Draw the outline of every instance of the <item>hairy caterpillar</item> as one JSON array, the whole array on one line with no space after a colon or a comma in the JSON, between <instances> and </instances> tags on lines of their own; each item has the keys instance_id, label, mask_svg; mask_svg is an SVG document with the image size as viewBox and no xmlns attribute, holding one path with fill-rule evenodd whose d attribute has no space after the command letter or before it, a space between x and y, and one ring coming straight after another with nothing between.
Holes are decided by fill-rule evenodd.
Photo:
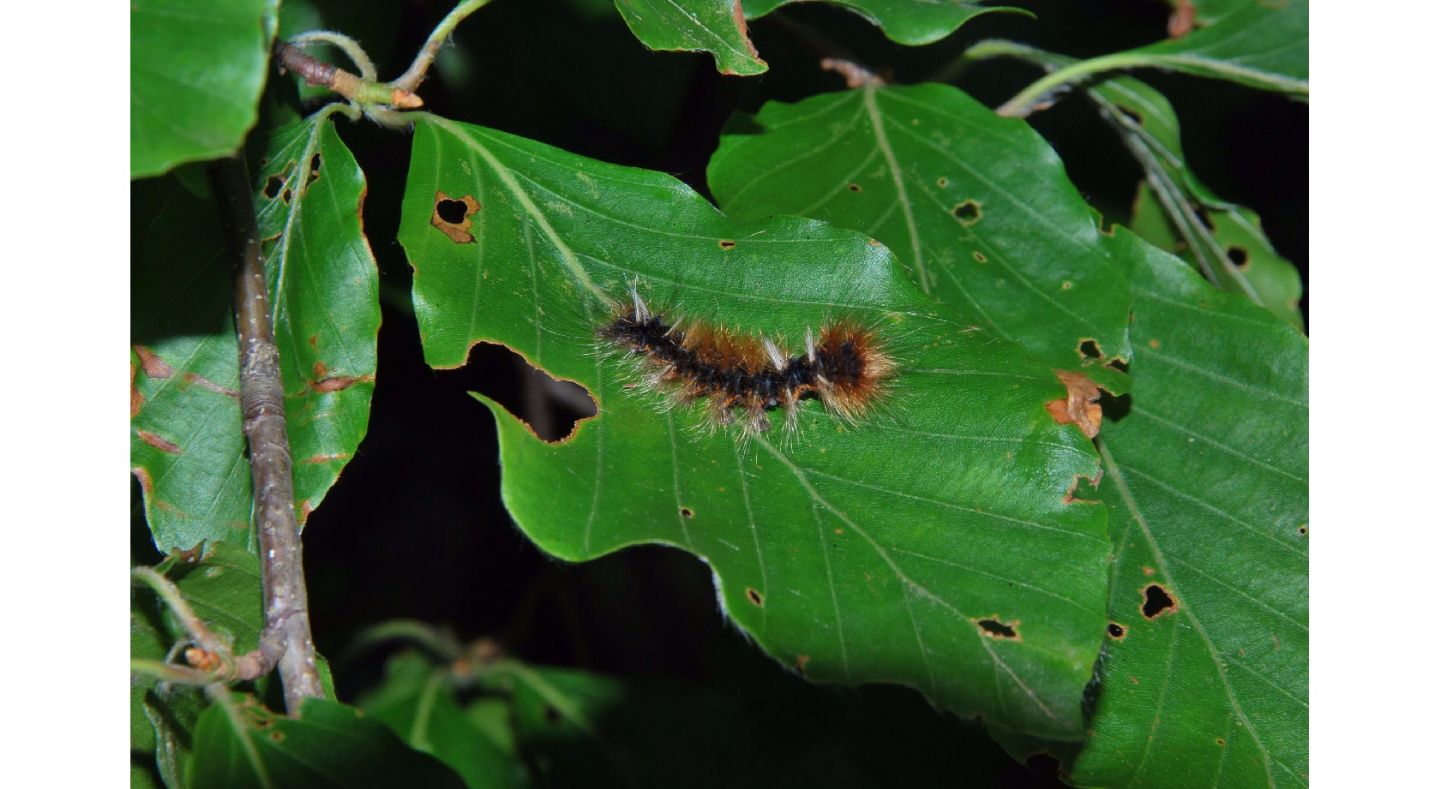
<instances>
[{"instance_id":1,"label":"hairy caterpillar","mask_svg":"<svg viewBox=\"0 0 1440 789\"><path fill-rule=\"evenodd\" d=\"M897 367L871 329L850 319L827 322L817 334L806 328L804 352L791 354L773 340L679 318L671 322L649 308L633 287L630 302L599 330L599 336L639 359L646 371L645 388L664 394L674 403L685 404L704 401L711 424L721 426L737 424L746 438L771 429L770 411L784 409L786 430L795 431L800 400L819 399L827 409L843 420L852 424L872 406Z\"/></svg>"}]
</instances>

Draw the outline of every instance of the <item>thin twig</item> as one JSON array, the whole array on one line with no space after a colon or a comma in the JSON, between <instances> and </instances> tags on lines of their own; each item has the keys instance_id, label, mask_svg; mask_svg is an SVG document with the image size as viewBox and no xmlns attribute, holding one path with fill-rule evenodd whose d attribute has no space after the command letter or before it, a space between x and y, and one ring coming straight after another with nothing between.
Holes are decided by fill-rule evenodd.
<instances>
[{"instance_id":1,"label":"thin twig","mask_svg":"<svg viewBox=\"0 0 1440 789\"><path fill-rule=\"evenodd\" d=\"M286 429L283 391L272 324L255 209L243 153L218 161L210 173L221 208L229 248L236 261L235 302L239 355L243 426L250 450L255 520L259 543L266 621L260 644L279 642L284 648L278 662L287 711L296 715L304 698L323 696L310 627L298 521L295 514L291 456Z\"/></svg>"},{"instance_id":2,"label":"thin twig","mask_svg":"<svg viewBox=\"0 0 1440 789\"><path fill-rule=\"evenodd\" d=\"M417 54L410 67L398 78L387 84L391 87L412 94L422 81L441 47L461 21L490 2L490 0L465 0L460 3L435 27L426 43Z\"/></svg>"},{"instance_id":3,"label":"thin twig","mask_svg":"<svg viewBox=\"0 0 1440 789\"><path fill-rule=\"evenodd\" d=\"M367 80L346 70L319 60L307 54L297 46L277 39L274 46L274 56L284 70L292 71L302 77L308 84L326 87L350 101L363 106L374 105L387 105L404 109L412 109L423 106L423 101L413 92Z\"/></svg>"}]
</instances>

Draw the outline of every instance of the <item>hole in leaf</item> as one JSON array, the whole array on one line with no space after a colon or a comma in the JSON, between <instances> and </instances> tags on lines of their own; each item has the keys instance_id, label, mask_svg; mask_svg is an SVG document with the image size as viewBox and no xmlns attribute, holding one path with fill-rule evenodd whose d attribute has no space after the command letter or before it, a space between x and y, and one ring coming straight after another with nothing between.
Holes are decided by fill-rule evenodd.
<instances>
[{"instance_id":1,"label":"hole in leaf","mask_svg":"<svg viewBox=\"0 0 1440 789\"><path fill-rule=\"evenodd\" d=\"M1237 246L1230 246L1226 251L1227 259L1239 269L1243 270L1248 266L1249 262L1248 252L1243 247Z\"/></svg>"},{"instance_id":2,"label":"hole in leaf","mask_svg":"<svg viewBox=\"0 0 1440 789\"><path fill-rule=\"evenodd\" d=\"M476 240L470 231L472 226L472 216L481 209L481 204L470 195L465 195L457 199L451 198L442 192L437 192L431 220L431 224L456 243L472 243Z\"/></svg>"},{"instance_id":3,"label":"hole in leaf","mask_svg":"<svg viewBox=\"0 0 1440 789\"><path fill-rule=\"evenodd\" d=\"M319 177L319 173L322 161L321 156L318 152L311 157L309 172L306 182L306 190Z\"/></svg>"},{"instance_id":4,"label":"hole in leaf","mask_svg":"<svg viewBox=\"0 0 1440 789\"><path fill-rule=\"evenodd\" d=\"M955 206L953 210L953 214L964 226L971 226L977 223L981 217L981 204L973 199L970 199Z\"/></svg>"},{"instance_id":5,"label":"hole in leaf","mask_svg":"<svg viewBox=\"0 0 1440 789\"><path fill-rule=\"evenodd\" d=\"M1048 779L1058 782L1061 763L1056 757L1047 752L1041 752L1027 756L1024 766L1030 772L1043 779Z\"/></svg>"},{"instance_id":6,"label":"hole in leaf","mask_svg":"<svg viewBox=\"0 0 1440 789\"><path fill-rule=\"evenodd\" d=\"M1102 351L1097 341L1093 339L1084 339L1077 345L1077 350L1081 358L1086 361L1100 359L1103 355Z\"/></svg>"},{"instance_id":7,"label":"hole in leaf","mask_svg":"<svg viewBox=\"0 0 1440 789\"><path fill-rule=\"evenodd\" d=\"M1164 614L1172 612L1176 609L1177 605L1173 597L1161 586L1157 584L1151 584L1144 589L1144 600L1141 610L1142 615L1152 620Z\"/></svg>"},{"instance_id":8,"label":"hole in leaf","mask_svg":"<svg viewBox=\"0 0 1440 789\"><path fill-rule=\"evenodd\" d=\"M681 516L686 519L691 519L694 515L694 511L688 507L682 506L679 511Z\"/></svg>"},{"instance_id":9,"label":"hole in leaf","mask_svg":"<svg viewBox=\"0 0 1440 789\"><path fill-rule=\"evenodd\" d=\"M546 704L543 709L543 717L548 724L555 725L559 725L563 720L561 713L554 705Z\"/></svg>"},{"instance_id":10,"label":"hole in leaf","mask_svg":"<svg viewBox=\"0 0 1440 789\"><path fill-rule=\"evenodd\" d=\"M535 368L522 355L503 345L478 342L471 350L465 365L458 369L439 373L442 381L452 382L458 393L473 391L479 392L501 404L507 411L521 419L538 438L551 443L562 442L572 435L578 423L595 415L597 411L594 399L585 388L571 381L558 380Z\"/></svg>"},{"instance_id":11,"label":"hole in leaf","mask_svg":"<svg viewBox=\"0 0 1440 789\"><path fill-rule=\"evenodd\" d=\"M746 591L746 595L749 601L754 605L758 607L763 607L763 600L761 595L757 590L752 587L747 587Z\"/></svg>"},{"instance_id":12,"label":"hole in leaf","mask_svg":"<svg viewBox=\"0 0 1440 789\"><path fill-rule=\"evenodd\" d=\"M1197 213L1202 223L1206 228L1208 230L1212 232L1215 230L1215 225L1208 211L1200 209Z\"/></svg>"},{"instance_id":13,"label":"hole in leaf","mask_svg":"<svg viewBox=\"0 0 1440 789\"><path fill-rule=\"evenodd\" d=\"M992 638L1003 639L1018 639L1017 627L1020 622L1005 623L996 618L987 618L974 621L984 634Z\"/></svg>"},{"instance_id":14,"label":"hole in leaf","mask_svg":"<svg viewBox=\"0 0 1440 789\"><path fill-rule=\"evenodd\" d=\"M279 194L284 185L283 179L278 176L272 176L268 179L265 187L262 193L269 199L275 199Z\"/></svg>"},{"instance_id":15,"label":"hole in leaf","mask_svg":"<svg viewBox=\"0 0 1440 789\"><path fill-rule=\"evenodd\" d=\"M1123 626L1115 622L1110 622L1107 627L1107 633L1112 639L1119 640L1123 639L1127 633L1127 629Z\"/></svg>"},{"instance_id":16,"label":"hole in leaf","mask_svg":"<svg viewBox=\"0 0 1440 789\"><path fill-rule=\"evenodd\" d=\"M1303 524L1298 527L1298 533L1303 536L1308 534L1308 526L1305 524Z\"/></svg>"},{"instance_id":17,"label":"hole in leaf","mask_svg":"<svg viewBox=\"0 0 1440 789\"><path fill-rule=\"evenodd\" d=\"M283 191L281 197L282 201L287 205L291 204L293 197L293 193L291 189L287 188Z\"/></svg>"},{"instance_id":18,"label":"hole in leaf","mask_svg":"<svg viewBox=\"0 0 1440 789\"><path fill-rule=\"evenodd\" d=\"M725 239L719 241L719 245L722 250L727 251L735 249L737 241Z\"/></svg>"},{"instance_id":19,"label":"hole in leaf","mask_svg":"<svg viewBox=\"0 0 1440 789\"><path fill-rule=\"evenodd\" d=\"M442 200L436 203L436 214L440 217L442 221L452 224L459 224L464 221L466 214L466 204L458 200Z\"/></svg>"},{"instance_id":20,"label":"hole in leaf","mask_svg":"<svg viewBox=\"0 0 1440 789\"><path fill-rule=\"evenodd\" d=\"M861 187L856 183L850 183L848 186L849 191L857 193L862 191Z\"/></svg>"},{"instance_id":21,"label":"hole in leaf","mask_svg":"<svg viewBox=\"0 0 1440 789\"><path fill-rule=\"evenodd\" d=\"M1131 395L1127 394L1116 397L1104 389L1100 389L1100 406L1104 421L1116 422L1126 417L1131 409L1132 403Z\"/></svg>"},{"instance_id":22,"label":"hole in leaf","mask_svg":"<svg viewBox=\"0 0 1440 789\"><path fill-rule=\"evenodd\" d=\"M1144 122L1144 117L1137 111L1122 104L1115 105L1123 115L1138 125L1143 126Z\"/></svg>"}]
</instances>

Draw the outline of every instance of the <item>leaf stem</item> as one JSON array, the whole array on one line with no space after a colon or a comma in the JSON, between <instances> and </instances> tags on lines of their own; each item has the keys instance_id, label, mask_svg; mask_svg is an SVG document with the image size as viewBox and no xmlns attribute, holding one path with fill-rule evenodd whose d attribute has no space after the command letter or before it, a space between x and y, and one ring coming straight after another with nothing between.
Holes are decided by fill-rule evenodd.
<instances>
[{"instance_id":1,"label":"leaf stem","mask_svg":"<svg viewBox=\"0 0 1440 789\"><path fill-rule=\"evenodd\" d=\"M308 32L291 38L288 43L297 47L303 47L313 42L324 43L334 46L346 54L359 70L361 79L373 82L378 81L378 75L371 59L356 40L338 32L321 30Z\"/></svg>"},{"instance_id":2,"label":"leaf stem","mask_svg":"<svg viewBox=\"0 0 1440 789\"><path fill-rule=\"evenodd\" d=\"M1145 64L1146 58L1122 52L1080 61L1052 71L1025 88L995 111L1001 116L1023 118L1031 114L1042 101L1059 89L1085 78L1101 72L1128 68ZM973 46L969 52L975 52Z\"/></svg>"},{"instance_id":3,"label":"leaf stem","mask_svg":"<svg viewBox=\"0 0 1440 789\"><path fill-rule=\"evenodd\" d=\"M441 47L461 21L490 2L492 0L465 0L460 3L435 27L426 43L417 54L407 71L398 78L388 83L389 87L409 93L413 93L423 79Z\"/></svg>"},{"instance_id":4,"label":"leaf stem","mask_svg":"<svg viewBox=\"0 0 1440 789\"><path fill-rule=\"evenodd\" d=\"M266 626L260 640L261 649L275 643L287 710L296 715L304 698L323 696L309 620L299 529L295 512L291 456L286 428L283 390L271 318L252 191L243 153L217 161L210 173L221 208L229 249L235 260L235 304L239 354L243 428L249 445L254 507L265 599Z\"/></svg>"}]
</instances>

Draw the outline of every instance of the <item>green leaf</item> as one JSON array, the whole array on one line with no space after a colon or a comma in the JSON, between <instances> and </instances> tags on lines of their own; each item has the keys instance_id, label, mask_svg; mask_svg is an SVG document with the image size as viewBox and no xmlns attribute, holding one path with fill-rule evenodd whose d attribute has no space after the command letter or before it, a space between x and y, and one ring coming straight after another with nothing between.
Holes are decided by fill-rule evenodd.
<instances>
[{"instance_id":1,"label":"green leaf","mask_svg":"<svg viewBox=\"0 0 1440 789\"><path fill-rule=\"evenodd\" d=\"M445 666L434 666L418 655L407 653L390 659L383 683L360 705L367 716L388 726L411 747L434 756L455 770L470 787L515 787L528 785L528 774L513 753L471 720L457 702L452 684L456 676Z\"/></svg>"},{"instance_id":2,"label":"green leaf","mask_svg":"<svg viewBox=\"0 0 1440 789\"><path fill-rule=\"evenodd\" d=\"M948 36L969 20L986 13L997 12L1018 13L1033 17L1033 13L1021 8L984 6L979 2L919 0L825 0L825 2L848 9L880 28L892 40L902 44L914 46L930 44ZM746 19L758 19L779 8L803 0L744 0Z\"/></svg>"},{"instance_id":3,"label":"green leaf","mask_svg":"<svg viewBox=\"0 0 1440 789\"><path fill-rule=\"evenodd\" d=\"M465 785L453 771L434 758L406 746L385 724L362 717L357 710L323 699L306 699L297 718L274 714L246 694L222 694L201 717L195 731L195 750L187 775L187 785L238 787L328 787L383 786L457 787Z\"/></svg>"},{"instance_id":4,"label":"green leaf","mask_svg":"<svg viewBox=\"0 0 1440 789\"><path fill-rule=\"evenodd\" d=\"M273 0L216 0L199 4L185 0L134 0L130 4L130 92L131 178L158 175L181 163L219 157L236 151L257 117L256 105L265 80L271 36L264 22L273 9Z\"/></svg>"},{"instance_id":5,"label":"green leaf","mask_svg":"<svg viewBox=\"0 0 1440 789\"><path fill-rule=\"evenodd\" d=\"M505 503L521 528L546 551L571 561L591 558L634 544L656 542L681 547L710 563L728 614L772 655L817 680L856 683L888 680L919 687L937 704L1006 726L1064 737L1080 736L1080 695L1099 645L1108 551L1102 509L1068 495L1097 469L1093 448L1077 429L1056 424L1044 407L1064 394L1053 374L1012 345L938 315L883 246L854 232L791 217L744 223L725 217L681 182L662 174L600 163L496 131L428 117L417 122L399 237L415 269L414 299L427 361L434 367L459 367L476 342L503 342L555 376L587 386L600 410L565 442L548 445L487 399L499 425ZM633 285L664 313L764 334L794 349L807 331L840 314L868 322L890 347L901 368L874 414L847 428L817 402L801 403L798 435L765 434L746 444L731 427L707 431L701 406L664 410L662 396L635 389L635 365L606 353L596 334Z\"/></svg>"},{"instance_id":6,"label":"green leaf","mask_svg":"<svg viewBox=\"0 0 1440 789\"><path fill-rule=\"evenodd\" d=\"M1088 741L1067 756L1073 782L1085 786L1302 786L1308 784L1307 750L1308 692L1308 405L1307 341L1280 319L1232 294L1218 293L1181 262L1120 230L1114 243L1133 260L1136 353L1131 400L1100 439L1106 472L1100 493L1109 511L1116 556L1111 587L1112 638L1101 666L1101 687Z\"/></svg>"},{"instance_id":7,"label":"green leaf","mask_svg":"<svg viewBox=\"0 0 1440 789\"><path fill-rule=\"evenodd\" d=\"M719 72L730 75L748 76L765 72L769 66L760 57L749 37L746 22L765 16L782 6L800 0L745 0L742 12L742 0L615 0L615 4L634 35L649 48L657 50L703 51L713 54ZM972 18L991 12L1031 13L1019 8L984 6L977 2L918 0L825 0L829 3L852 11L883 30L891 40L908 45L925 45L946 37Z\"/></svg>"},{"instance_id":8,"label":"green leaf","mask_svg":"<svg viewBox=\"0 0 1440 789\"><path fill-rule=\"evenodd\" d=\"M257 556L239 547L224 543L207 545L203 555L193 560L170 558L156 568L174 582L195 613L218 635L230 642L238 654L256 647L263 622L261 583ZM207 702L199 688L160 683L143 675L133 675L131 683L131 739L132 761L141 757L154 765L167 786L179 786L191 753L192 731ZM131 658L162 661L175 643L189 641L184 629L148 588L135 588L131 597Z\"/></svg>"},{"instance_id":9,"label":"green leaf","mask_svg":"<svg viewBox=\"0 0 1440 789\"><path fill-rule=\"evenodd\" d=\"M722 208L741 220L786 213L817 218L872 235L894 250L916 282L960 318L1016 341L1053 368L1084 371L1113 391L1125 391L1124 375L1104 365L1113 359L1128 359L1128 287L1123 273L1107 256L1093 211L1067 178L1060 160L1048 144L1023 121L1003 118L953 87L931 84L905 87L870 87L812 97L795 104L768 102L754 119L757 129L739 124L724 136L708 170L709 182Z\"/></svg>"},{"instance_id":10,"label":"green leaf","mask_svg":"<svg viewBox=\"0 0 1440 789\"><path fill-rule=\"evenodd\" d=\"M1303 97L1308 95L1308 0L1276 0L1261 2L1232 2L1214 6L1199 16L1198 21L1208 23L1179 38L1164 41L1122 53L1140 61L1137 65L1161 68L1204 77L1228 80L1255 88L1280 92Z\"/></svg>"},{"instance_id":11,"label":"green leaf","mask_svg":"<svg viewBox=\"0 0 1440 789\"><path fill-rule=\"evenodd\" d=\"M1164 95L1137 78L1117 77L1098 83L1086 91L1146 173L1136 200L1131 228L1157 246L1182 255L1218 287L1243 294L1301 329L1304 322L1297 306L1303 288L1297 269L1274 250L1253 211L1219 198L1194 175L1185 161L1177 115ZM1076 60L1011 42L989 41L972 48L971 53L985 56L1010 55L1055 70L1074 64Z\"/></svg>"},{"instance_id":12,"label":"green leaf","mask_svg":"<svg viewBox=\"0 0 1440 789\"><path fill-rule=\"evenodd\" d=\"M206 539L250 543L250 483L238 399L238 351L233 325L231 259L224 248L217 207L168 181L136 185L132 226L132 464L144 490L147 520L160 550L187 549ZM302 523L334 482L366 431L373 381L379 317L377 272L361 227L360 211L366 186L362 172L329 121L315 118L276 130L256 162L256 199L286 396L287 428L291 444L298 514Z\"/></svg>"},{"instance_id":13,"label":"green leaf","mask_svg":"<svg viewBox=\"0 0 1440 789\"><path fill-rule=\"evenodd\" d=\"M615 0L616 6L632 32L647 47L657 50L702 51L713 54L718 70L723 74L743 76L763 73L768 66L759 56L749 38L745 21L739 10L740 0Z\"/></svg>"}]
</instances>

